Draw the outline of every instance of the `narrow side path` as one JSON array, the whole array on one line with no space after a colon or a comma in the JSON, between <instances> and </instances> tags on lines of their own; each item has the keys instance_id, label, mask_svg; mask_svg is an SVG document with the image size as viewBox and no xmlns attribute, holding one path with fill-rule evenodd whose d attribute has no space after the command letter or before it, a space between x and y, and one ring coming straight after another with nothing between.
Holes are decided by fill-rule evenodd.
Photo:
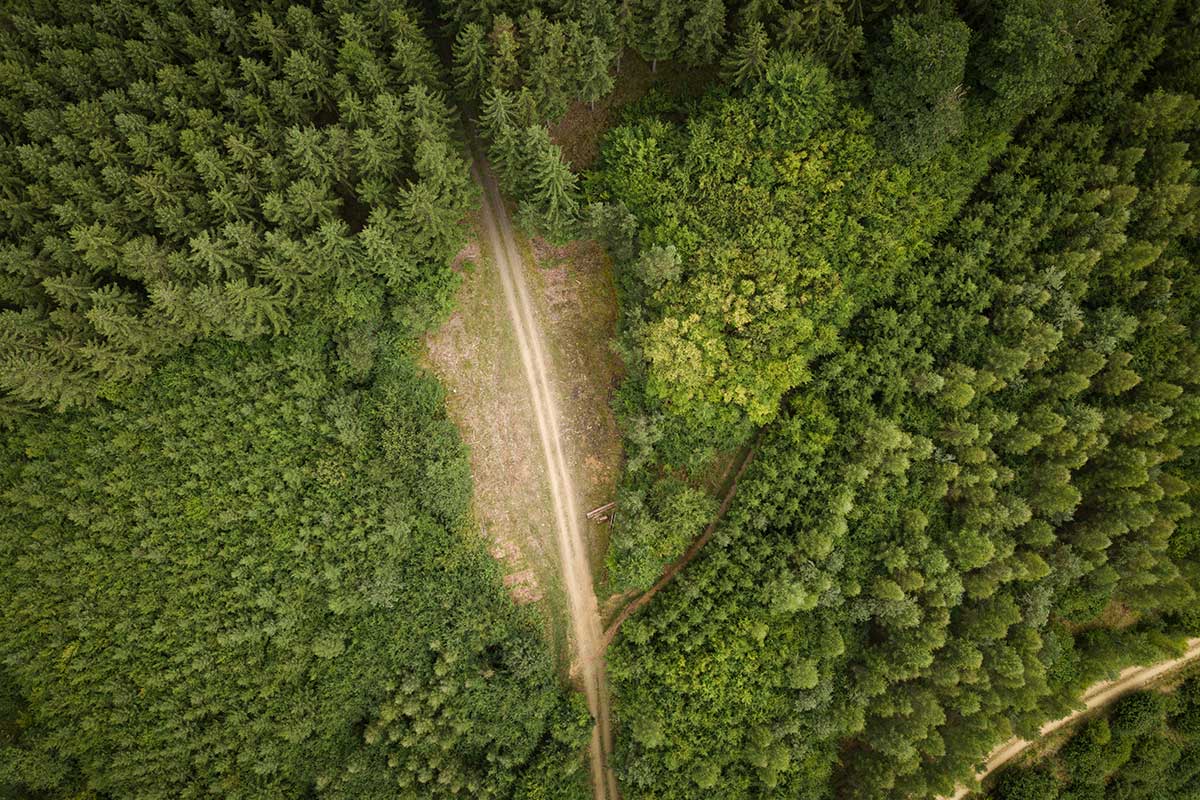
<instances>
[{"instance_id":1,"label":"narrow side path","mask_svg":"<svg viewBox=\"0 0 1200 800\"><path fill-rule=\"evenodd\" d=\"M620 613L605 632L601 644L601 652L605 651L614 639L622 624L631 616L647 604L691 562L710 539L727 512L737 491L738 481L754 458L754 451L752 447L747 452L728 489L716 514L699 537L697 537L680 558L668 566L654 585L628 604Z\"/></svg>"},{"instance_id":2,"label":"narrow side path","mask_svg":"<svg viewBox=\"0 0 1200 800\"><path fill-rule=\"evenodd\" d=\"M609 692L601 639L602 627L574 490L559 428L559 413L545 347L521 268L522 259L515 243L515 234L496 181L485 161L476 157L471 172L483 190L482 221L487 246L500 273L507 308L517 339L523 368L533 404L554 507L555 530L564 586L567 596L581 680L589 709L596 721L590 746L591 781L595 800L620 800L615 775L608 762L612 747Z\"/></svg>"},{"instance_id":3,"label":"narrow side path","mask_svg":"<svg viewBox=\"0 0 1200 800\"><path fill-rule=\"evenodd\" d=\"M1142 688L1170 672L1200 657L1200 638L1188 639L1188 648L1181 657L1149 666L1135 666L1123 670L1116 679L1095 684L1087 689L1082 699L1086 707L1060 719L1046 723L1039 731L1040 737L1044 737L1075 721L1083 715L1099 707L1109 704L1128 692ZM1018 756L1034 742L1023 739L1014 738L995 749L989 756L984 768L976 775L977 780L981 780L1004 766ZM961 800L973 791L968 787L960 786L950 800Z\"/></svg>"}]
</instances>

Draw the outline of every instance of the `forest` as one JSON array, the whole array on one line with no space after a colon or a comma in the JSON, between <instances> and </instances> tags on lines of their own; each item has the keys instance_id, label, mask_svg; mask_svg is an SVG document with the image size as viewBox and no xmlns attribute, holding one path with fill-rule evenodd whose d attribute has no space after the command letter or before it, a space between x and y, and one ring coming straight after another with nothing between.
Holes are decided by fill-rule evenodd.
<instances>
[{"instance_id":1,"label":"forest","mask_svg":"<svg viewBox=\"0 0 1200 800\"><path fill-rule=\"evenodd\" d=\"M1169 692L1144 691L1122 697L1105 713L1087 721L1050 753L1042 754L1031 764L1004 770L986 796L990 800L1103 800L1108 797L1133 799L1171 797L1187 800L1198 795L1195 779L1200 772L1200 746L1195 739L1200 729L1200 682L1193 676Z\"/></svg>"},{"instance_id":2,"label":"forest","mask_svg":"<svg viewBox=\"0 0 1200 800\"><path fill-rule=\"evenodd\" d=\"M0 19L0 798L376 798L619 799L587 784L593 722L574 668L547 641L543 606L513 604L472 512L472 466L438 383L421 364L421 336L449 319L481 198L470 160L486 158L534 242L598 241L616 287L621 378L610 394L624 449L604 561L591 566L605 622L650 589L604 651L616 743L607 763L625 800L936 800L968 785L991 749L1078 709L1084 689L1128 667L1177 658L1200 631L1200 172L1200 2L1196 0L453 0L151 0L12 0ZM1038 762L998 773L984 795L999 800L1192 797L1200 685L1193 677L1169 693L1135 692L1093 716ZM594 136L595 161L572 162L566 140Z\"/></svg>"}]
</instances>

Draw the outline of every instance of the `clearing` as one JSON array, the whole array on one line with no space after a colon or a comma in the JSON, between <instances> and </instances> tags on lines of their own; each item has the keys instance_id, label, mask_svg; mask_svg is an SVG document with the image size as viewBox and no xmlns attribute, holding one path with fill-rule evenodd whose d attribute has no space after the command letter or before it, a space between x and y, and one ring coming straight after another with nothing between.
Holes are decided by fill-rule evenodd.
<instances>
[{"instance_id":1,"label":"clearing","mask_svg":"<svg viewBox=\"0 0 1200 800\"><path fill-rule=\"evenodd\" d=\"M505 580L518 602L542 602L548 618L556 622L555 639L597 722L589 749L595 800L618 800L619 793L607 759L612 747L607 679L600 644L602 632L592 574L601 570L608 526L585 519L587 509L613 499L620 458L620 440L607 400L618 378L616 357L609 347L616 313L611 274L600 250L581 242L559 251L519 239L487 164L477 160L472 171L484 194L476 228L480 244L466 248L459 261L475 260L474 268L465 270L456 314L439 330L425 338L428 364L449 389L448 409L470 448L474 483L474 512L509 577Z\"/></svg>"}]
</instances>

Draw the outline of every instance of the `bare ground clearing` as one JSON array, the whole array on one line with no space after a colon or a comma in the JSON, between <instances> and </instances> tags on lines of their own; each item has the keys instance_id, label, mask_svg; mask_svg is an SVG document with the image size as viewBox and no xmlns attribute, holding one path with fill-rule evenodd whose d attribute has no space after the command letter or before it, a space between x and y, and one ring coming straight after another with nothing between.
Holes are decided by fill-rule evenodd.
<instances>
[{"instance_id":1,"label":"bare ground clearing","mask_svg":"<svg viewBox=\"0 0 1200 800\"><path fill-rule=\"evenodd\" d=\"M472 171L483 190L483 204L475 223L477 240L460 254L455 266L464 274L455 316L426 339L427 361L449 389L450 413L470 447L476 515L506 573L505 583L518 601L530 600L553 583L542 604L568 644L569 675L584 692L597 723L590 745L592 788L596 800L620 800L614 775L607 762L612 745L607 678L599 642L602 631L591 572L602 560L606 528L583 518L589 503L611 500L619 467L620 443L609 406L617 361L609 346L616 314L610 270L602 252L582 242L559 250L538 242L539 266L533 245L515 233L503 200L486 164L479 162Z\"/></svg>"},{"instance_id":2,"label":"bare ground clearing","mask_svg":"<svg viewBox=\"0 0 1200 800\"><path fill-rule=\"evenodd\" d=\"M477 241L466 246L455 263L463 278L456 299L456 311L444 325L424 338L426 363L447 388L447 409L469 448L473 482L473 512L506 576L505 583L517 603L541 601L548 594L561 595L549 482L541 465L537 425L522 371L518 347L504 307L499 275L490 261L483 258Z\"/></svg>"}]
</instances>

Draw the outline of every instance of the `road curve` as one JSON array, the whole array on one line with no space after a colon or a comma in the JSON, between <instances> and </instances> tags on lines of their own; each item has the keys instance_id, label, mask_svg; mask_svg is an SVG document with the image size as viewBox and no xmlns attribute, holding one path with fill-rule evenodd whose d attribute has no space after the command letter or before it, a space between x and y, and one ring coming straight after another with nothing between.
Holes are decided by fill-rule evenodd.
<instances>
[{"instance_id":1,"label":"road curve","mask_svg":"<svg viewBox=\"0 0 1200 800\"><path fill-rule=\"evenodd\" d=\"M1044 737L1075 721L1083 714L1112 702L1127 692L1144 687L1160 677L1187 663L1200 657L1200 638L1189 639L1187 649L1181 657L1149 666L1135 666L1123 670L1116 679L1095 684L1088 689L1082 699L1086 707L1060 719L1046 723L1039 731L1039 736ZM983 770L976 774L980 781L1021 754L1032 742L1014 737L990 753ZM962 800L972 791L969 787L960 786L950 800Z\"/></svg>"},{"instance_id":2,"label":"road curve","mask_svg":"<svg viewBox=\"0 0 1200 800\"><path fill-rule=\"evenodd\" d=\"M486 243L501 277L508 312L515 333L535 414L554 507L556 541L568 604L579 669L588 707L596 722L590 745L590 769L594 800L620 800L615 775L608 762L612 747L609 692L601 643L602 627L574 490L559 429L559 414L545 348L523 274L521 256L516 246L513 228L496 182L486 162L478 158L472 163L472 174L482 188L482 225Z\"/></svg>"}]
</instances>

